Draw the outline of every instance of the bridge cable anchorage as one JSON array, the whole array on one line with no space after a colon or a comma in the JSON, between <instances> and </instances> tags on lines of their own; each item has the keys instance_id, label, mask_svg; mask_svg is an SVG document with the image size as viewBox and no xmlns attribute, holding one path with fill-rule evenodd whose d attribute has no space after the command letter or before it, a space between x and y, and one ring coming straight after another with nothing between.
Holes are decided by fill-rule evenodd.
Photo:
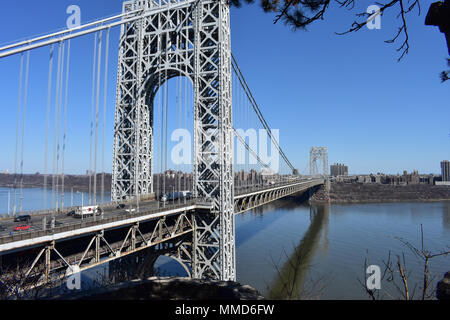
<instances>
[{"instance_id":1,"label":"bridge cable anchorage","mask_svg":"<svg viewBox=\"0 0 450 320\"><path fill-rule=\"evenodd\" d=\"M64 207L64 198L65 194L64 183L65 158L66 140L66 130L67 116L68 94L69 73L70 69L70 55L71 45L71 41L69 38L68 43L66 63L66 68L65 91L64 108L63 125L63 136L62 159L62 175L61 180L62 178L61 191L62 195L61 196L61 208L63 211Z\"/></svg>"},{"instance_id":2,"label":"bridge cable anchorage","mask_svg":"<svg viewBox=\"0 0 450 320\"><path fill-rule=\"evenodd\" d=\"M14 199L13 214L15 217L16 213L17 202L16 198L17 178L17 165L19 138L20 116L21 112L22 98L23 73L23 65L24 63L23 58L24 60L23 53L21 54L20 63L19 81L18 102L17 106L16 125L16 142L15 146L14 169Z\"/></svg>"},{"instance_id":3,"label":"bridge cable anchorage","mask_svg":"<svg viewBox=\"0 0 450 320\"><path fill-rule=\"evenodd\" d=\"M272 141L278 150L289 167L294 171L294 167L288 159L276 140L273 136L269 126L268 126L267 122L261 112L259 107L256 102L249 88L233 54L231 54L232 60L232 67L238 77L238 79L252 105L252 106L258 117L260 121L266 130Z\"/></svg>"},{"instance_id":4,"label":"bridge cable anchorage","mask_svg":"<svg viewBox=\"0 0 450 320\"><path fill-rule=\"evenodd\" d=\"M52 78L53 68L54 45L51 45L50 49L49 66L48 79L47 100L46 121L45 142L44 165L44 210L47 209L47 164L48 160L47 158L48 150L49 128L50 117L51 101Z\"/></svg>"}]
</instances>

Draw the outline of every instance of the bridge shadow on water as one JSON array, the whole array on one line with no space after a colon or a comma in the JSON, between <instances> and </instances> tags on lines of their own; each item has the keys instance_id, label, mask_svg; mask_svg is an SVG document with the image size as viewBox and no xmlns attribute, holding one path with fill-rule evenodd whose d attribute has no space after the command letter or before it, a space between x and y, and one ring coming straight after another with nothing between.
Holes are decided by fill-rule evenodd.
<instances>
[{"instance_id":1,"label":"bridge shadow on water","mask_svg":"<svg viewBox=\"0 0 450 320\"><path fill-rule=\"evenodd\" d=\"M238 217L243 217L245 218L249 216L255 219L259 219L260 224L258 228L254 228L254 219L243 224L236 225L236 246L238 247L242 245L258 234L262 232L279 220L285 216L283 215L290 211L294 211L300 208L309 208L308 198L309 194L306 192L299 195L294 195L283 198L245 212L238 215ZM274 211L278 211L277 214L266 214Z\"/></svg>"},{"instance_id":2,"label":"bridge shadow on water","mask_svg":"<svg viewBox=\"0 0 450 320\"><path fill-rule=\"evenodd\" d=\"M329 206L324 204L310 206L310 225L299 243L293 250L289 256L285 251L286 260L282 266L274 266L277 272L276 276L269 287L266 295L268 299L282 300L289 299L307 299L318 298L324 288L323 286L326 280L324 274L310 284L306 282L307 275L313 267L311 262L318 248L322 234L327 232L329 220ZM294 199L288 207L295 208L297 206Z\"/></svg>"}]
</instances>

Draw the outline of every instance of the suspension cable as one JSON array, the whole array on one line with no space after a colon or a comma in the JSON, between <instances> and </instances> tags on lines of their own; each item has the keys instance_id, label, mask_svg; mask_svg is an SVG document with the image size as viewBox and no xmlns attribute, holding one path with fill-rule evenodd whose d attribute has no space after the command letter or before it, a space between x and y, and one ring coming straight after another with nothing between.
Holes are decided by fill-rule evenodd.
<instances>
[{"instance_id":1,"label":"suspension cable","mask_svg":"<svg viewBox=\"0 0 450 320\"><path fill-rule=\"evenodd\" d=\"M105 135L106 113L106 108L107 94L108 80L107 82L108 76L108 69L109 49L110 29L108 28L107 30L105 54L105 58L104 89L103 114L103 119L102 146L102 166L101 189L101 198L102 204L104 201L104 178L105 180L104 166L105 160L104 162L105 144Z\"/></svg>"},{"instance_id":2,"label":"suspension cable","mask_svg":"<svg viewBox=\"0 0 450 320\"><path fill-rule=\"evenodd\" d=\"M47 101L46 123L45 142L44 166L44 209L47 209L47 163L48 161L47 157L48 151L48 142L50 114L51 104L51 97L52 81L53 65L54 45L52 45L50 49L48 80Z\"/></svg>"},{"instance_id":3,"label":"suspension cable","mask_svg":"<svg viewBox=\"0 0 450 320\"><path fill-rule=\"evenodd\" d=\"M63 41L62 45L61 60L61 68L59 76L59 94L57 104L57 110L56 137L57 143L56 166L56 170L55 174L56 184L55 188L56 196L56 209L58 212L59 206L59 190L58 186L59 180L59 173L60 151L61 148L60 143L60 132L61 114L62 100L64 80L65 47L65 43Z\"/></svg>"},{"instance_id":4,"label":"suspension cable","mask_svg":"<svg viewBox=\"0 0 450 320\"><path fill-rule=\"evenodd\" d=\"M99 106L100 84L101 70L102 48L102 31L100 31L99 36L98 43L99 41L98 49L97 72L97 88L96 99L95 122L95 137L94 160L94 181L93 194L94 198L93 202L95 206L97 203L97 160L98 138L98 126Z\"/></svg>"},{"instance_id":5,"label":"suspension cable","mask_svg":"<svg viewBox=\"0 0 450 320\"><path fill-rule=\"evenodd\" d=\"M65 91L65 95L63 123L63 137L62 160L62 175L61 180L62 178L61 194L62 192L61 201L61 208L64 209L64 199L65 195L64 182L65 158L66 140L66 131L67 113L68 95L68 91L70 59L71 40L69 38L68 43L67 53L66 70Z\"/></svg>"},{"instance_id":6,"label":"suspension cable","mask_svg":"<svg viewBox=\"0 0 450 320\"><path fill-rule=\"evenodd\" d=\"M95 94L95 74L97 59L97 38L98 34L97 33L95 34L94 43L93 68L92 71L92 85L91 108L91 117L90 136L89 169L88 175L89 177L89 203L91 206L92 202L92 193L91 195L92 189L92 155L93 123L94 114Z\"/></svg>"},{"instance_id":7,"label":"suspension cable","mask_svg":"<svg viewBox=\"0 0 450 320\"><path fill-rule=\"evenodd\" d=\"M27 103L28 87L28 83L29 67L30 51L27 52L27 57L25 71L25 77L23 104L22 128L22 135L21 150L20 173L21 178L20 181L20 199L19 210L20 214L22 212L23 190L23 173L24 151L24 140L25 130L26 108Z\"/></svg>"},{"instance_id":8,"label":"suspension cable","mask_svg":"<svg viewBox=\"0 0 450 320\"><path fill-rule=\"evenodd\" d=\"M16 128L16 141L15 150L14 171L14 201L13 214L15 217L16 213L16 206L17 204L16 199L17 177L17 164L19 137L20 116L21 106L22 93L23 73L23 54L21 54L20 64L19 81L18 103L17 106Z\"/></svg>"},{"instance_id":9,"label":"suspension cable","mask_svg":"<svg viewBox=\"0 0 450 320\"><path fill-rule=\"evenodd\" d=\"M55 104L55 108L54 113L55 117L54 122L54 129L53 162L52 186L52 199L55 203L55 207L57 210L57 200L58 202L57 195L57 175L56 177L57 171L56 169L57 165L57 138L58 134L57 130L58 118L58 112L59 108L58 108L60 92L60 82L62 61L62 43L59 43L58 54L57 77L56 83Z\"/></svg>"},{"instance_id":10,"label":"suspension cable","mask_svg":"<svg viewBox=\"0 0 450 320\"><path fill-rule=\"evenodd\" d=\"M245 147L252 155L261 165L267 168L270 168L270 166L262 161L255 151L248 145L243 137L237 132L235 128L233 128L234 133L239 140Z\"/></svg>"},{"instance_id":11,"label":"suspension cable","mask_svg":"<svg viewBox=\"0 0 450 320\"><path fill-rule=\"evenodd\" d=\"M232 65L233 69L237 75L239 81L252 105L252 106L258 117L260 121L266 130L272 141L278 150L285 161L292 170L294 170L294 167L288 159L276 140L273 136L271 131L256 102L249 88L241 71L233 54L232 55Z\"/></svg>"}]
</instances>

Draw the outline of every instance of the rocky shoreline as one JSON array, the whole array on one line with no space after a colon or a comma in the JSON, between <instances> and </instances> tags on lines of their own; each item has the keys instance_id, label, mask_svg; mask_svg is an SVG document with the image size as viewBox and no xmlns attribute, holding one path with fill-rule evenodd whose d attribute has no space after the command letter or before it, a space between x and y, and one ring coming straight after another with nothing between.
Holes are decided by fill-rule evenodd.
<instances>
[{"instance_id":1,"label":"rocky shoreline","mask_svg":"<svg viewBox=\"0 0 450 320\"><path fill-rule=\"evenodd\" d=\"M58 296L51 298L58 300L159 300L263 300L265 299L257 290L250 286L231 281L221 281L192 279L180 277L151 277L144 280L135 280L96 289L72 295L64 296Z\"/></svg>"},{"instance_id":2,"label":"rocky shoreline","mask_svg":"<svg viewBox=\"0 0 450 320\"><path fill-rule=\"evenodd\" d=\"M267 300L257 290L250 286L231 281L204 280L179 277L151 277L144 280L134 280L75 294L55 296L50 300L229 300L233 301L242 300ZM437 284L435 295L436 300L450 300L450 270L444 276Z\"/></svg>"},{"instance_id":3,"label":"rocky shoreline","mask_svg":"<svg viewBox=\"0 0 450 320\"><path fill-rule=\"evenodd\" d=\"M330 190L328 196L324 188L319 189L310 201L319 203L328 202L338 204L369 203L404 202L425 202L450 201L450 186L424 185L415 184L405 185L390 185L370 183L372 184L354 183L331 182Z\"/></svg>"}]
</instances>

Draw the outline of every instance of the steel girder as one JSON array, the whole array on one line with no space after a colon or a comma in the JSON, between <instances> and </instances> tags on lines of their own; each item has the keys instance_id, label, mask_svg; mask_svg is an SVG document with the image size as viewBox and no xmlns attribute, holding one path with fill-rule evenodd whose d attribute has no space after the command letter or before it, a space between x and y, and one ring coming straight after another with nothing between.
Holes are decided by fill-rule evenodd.
<instances>
[{"instance_id":1,"label":"steel girder","mask_svg":"<svg viewBox=\"0 0 450 320\"><path fill-rule=\"evenodd\" d=\"M316 184L312 183L307 185L288 185L282 188L279 188L275 190L267 190L260 192L262 193L251 194L248 196L242 197L234 201L234 210L236 214L242 213L255 208L269 203L287 196L300 192L304 192L312 188Z\"/></svg>"},{"instance_id":2,"label":"steel girder","mask_svg":"<svg viewBox=\"0 0 450 320\"><path fill-rule=\"evenodd\" d=\"M33 287L41 286L51 281L62 279L74 272L86 270L149 248L161 246L161 249L172 251L173 258L186 265L191 267L189 258L190 256L185 247L189 246L192 232L194 228L193 213L189 212L179 214L168 224L165 216L158 219L152 228L146 232L141 231L139 222L129 226L126 235L122 238L118 239L113 242L108 234L108 230L101 230L92 235L86 246L80 247L80 251L76 254L68 255L64 254L63 245L54 241L45 244L31 264L22 266L23 277L22 282L26 280L35 271L33 277L39 276L38 280L33 282ZM41 275L39 270L44 270ZM5 272L2 276L8 275Z\"/></svg>"},{"instance_id":3,"label":"steel girder","mask_svg":"<svg viewBox=\"0 0 450 320\"><path fill-rule=\"evenodd\" d=\"M157 91L165 81L177 76L186 76L192 81L194 89L194 153L193 158L194 196L212 199L213 211L196 214L194 238L192 250L193 277L226 280L235 280L235 233L233 207L233 163L231 87L231 55L229 6L225 0L213 0L185 1L186 5L171 8L171 4L179 4L184 1L151 1L125 1L124 12L140 9L167 8L166 10L123 25L120 42L116 106L113 165L112 197L114 201L140 196L153 192L153 101Z\"/></svg>"}]
</instances>

